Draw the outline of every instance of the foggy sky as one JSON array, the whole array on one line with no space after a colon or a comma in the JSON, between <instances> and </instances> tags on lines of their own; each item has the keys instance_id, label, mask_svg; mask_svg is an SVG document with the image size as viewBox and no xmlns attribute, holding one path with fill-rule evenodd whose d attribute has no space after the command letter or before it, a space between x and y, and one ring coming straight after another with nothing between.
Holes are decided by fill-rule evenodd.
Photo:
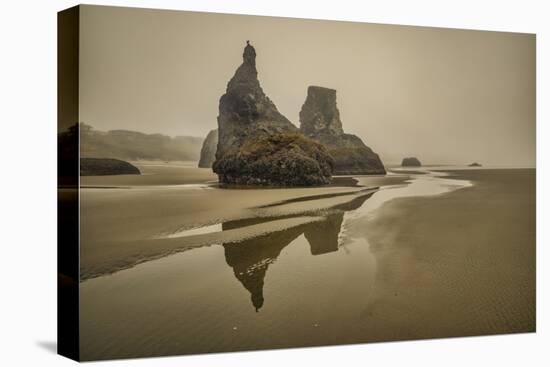
<instances>
[{"instance_id":1,"label":"foggy sky","mask_svg":"<svg viewBox=\"0 0 550 367\"><path fill-rule=\"evenodd\" d=\"M209 130L217 127L218 104L228 82L241 62L245 41L249 38L257 53L258 76L264 91L286 117L299 127L299 113L309 85L317 85L336 89L338 106L345 131L357 135L380 155L385 164L400 162L404 156L416 156L425 164L464 164L477 161L485 165L535 165L535 35L523 34L280 18L105 7L83 6L81 12L80 79L80 120L100 130L125 129L170 135L205 136Z\"/></svg>"}]
</instances>

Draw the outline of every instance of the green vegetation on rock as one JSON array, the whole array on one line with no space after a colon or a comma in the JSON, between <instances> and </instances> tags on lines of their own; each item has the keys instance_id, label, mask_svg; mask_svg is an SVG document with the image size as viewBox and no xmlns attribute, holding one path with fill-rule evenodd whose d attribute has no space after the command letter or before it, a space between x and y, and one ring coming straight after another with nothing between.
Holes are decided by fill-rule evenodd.
<instances>
[{"instance_id":1,"label":"green vegetation on rock","mask_svg":"<svg viewBox=\"0 0 550 367\"><path fill-rule=\"evenodd\" d=\"M323 145L305 137L298 133L281 133L283 134L264 135L246 141L238 149L230 150L220 159L215 162L213 167L215 172L219 172L220 182L242 185L300 186L322 185L330 183L333 161Z\"/></svg>"}]
</instances>

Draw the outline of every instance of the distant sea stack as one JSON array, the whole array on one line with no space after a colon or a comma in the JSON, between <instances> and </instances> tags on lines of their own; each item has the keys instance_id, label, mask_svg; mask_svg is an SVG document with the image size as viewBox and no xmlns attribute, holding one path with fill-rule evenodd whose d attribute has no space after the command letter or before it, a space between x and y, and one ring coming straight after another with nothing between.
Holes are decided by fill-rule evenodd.
<instances>
[{"instance_id":1,"label":"distant sea stack","mask_svg":"<svg viewBox=\"0 0 550 367\"><path fill-rule=\"evenodd\" d=\"M482 165L480 163L476 162L469 164L469 167L481 167Z\"/></svg>"},{"instance_id":2,"label":"distant sea stack","mask_svg":"<svg viewBox=\"0 0 550 367\"><path fill-rule=\"evenodd\" d=\"M215 158L218 142L218 129L214 129L209 132L204 141L201 150L200 155L200 159L198 165L199 168L211 168L214 161L216 157Z\"/></svg>"},{"instance_id":3,"label":"distant sea stack","mask_svg":"<svg viewBox=\"0 0 550 367\"><path fill-rule=\"evenodd\" d=\"M213 165L214 172L218 174L219 182L229 184L290 186L305 186L326 184L330 182L332 170L333 160L323 145L305 137L289 120L278 111L274 103L264 94L257 77L255 48L247 42L243 56L243 61L228 84L226 92L220 99L218 122L218 142L215 161Z\"/></svg>"},{"instance_id":4,"label":"distant sea stack","mask_svg":"<svg viewBox=\"0 0 550 367\"><path fill-rule=\"evenodd\" d=\"M415 157L407 157L402 160L402 162L401 166L406 167L419 167L421 166L421 162Z\"/></svg>"},{"instance_id":5,"label":"distant sea stack","mask_svg":"<svg viewBox=\"0 0 550 367\"><path fill-rule=\"evenodd\" d=\"M384 166L378 155L365 145L361 139L354 135L344 133L340 116L336 103L336 90L317 86L309 86L307 96L300 112L300 129L303 134L325 145L329 153L334 158L334 168L333 173L339 175L370 174L386 174Z\"/></svg>"},{"instance_id":6,"label":"distant sea stack","mask_svg":"<svg viewBox=\"0 0 550 367\"><path fill-rule=\"evenodd\" d=\"M116 159L100 158L80 158L80 176L92 176L115 175L134 174L138 175L141 174L138 168L128 162Z\"/></svg>"}]
</instances>

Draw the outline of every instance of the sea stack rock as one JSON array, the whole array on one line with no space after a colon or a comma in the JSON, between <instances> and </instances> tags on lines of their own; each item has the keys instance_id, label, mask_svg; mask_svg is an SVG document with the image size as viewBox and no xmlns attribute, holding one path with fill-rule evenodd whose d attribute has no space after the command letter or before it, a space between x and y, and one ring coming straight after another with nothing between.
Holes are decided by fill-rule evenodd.
<instances>
[{"instance_id":1,"label":"sea stack rock","mask_svg":"<svg viewBox=\"0 0 550 367\"><path fill-rule=\"evenodd\" d=\"M247 42L243 56L243 61L228 84L226 92L220 99L218 122L218 142L213 171L218 174L219 182L229 184L295 186L305 186L326 184L330 182L333 161L323 145L305 137L289 120L278 111L275 105L264 93L257 77L255 48Z\"/></svg>"},{"instance_id":2,"label":"sea stack rock","mask_svg":"<svg viewBox=\"0 0 550 367\"><path fill-rule=\"evenodd\" d=\"M354 135L344 133L340 116L336 103L336 90L317 86L309 86L307 96L300 112L300 130L306 136L322 143L334 160L333 174L342 175L369 174L386 174L385 168L378 155L365 145L361 139Z\"/></svg>"},{"instance_id":3,"label":"sea stack rock","mask_svg":"<svg viewBox=\"0 0 550 367\"><path fill-rule=\"evenodd\" d=\"M407 157L402 160L402 164L400 164L404 167L419 167L421 166L421 162L415 157Z\"/></svg>"},{"instance_id":4,"label":"sea stack rock","mask_svg":"<svg viewBox=\"0 0 550 367\"><path fill-rule=\"evenodd\" d=\"M100 158L80 158L80 176L93 176L116 175L126 175L130 174L135 175L141 175L140 170L136 167L128 162L116 159Z\"/></svg>"},{"instance_id":5,"label":"sea stack rock","mask_svg":"<svg viewBox=\"0 0 550 367\"><path fill-rule=\"evenodd\" d=\"M199 168L211 168L213 163L215 160L215 156L217 148L218 140L218 129L214 129L209 132L206 137L203 143L200 154L200 159L198 165Z\"/></svg>"}]
</instances>

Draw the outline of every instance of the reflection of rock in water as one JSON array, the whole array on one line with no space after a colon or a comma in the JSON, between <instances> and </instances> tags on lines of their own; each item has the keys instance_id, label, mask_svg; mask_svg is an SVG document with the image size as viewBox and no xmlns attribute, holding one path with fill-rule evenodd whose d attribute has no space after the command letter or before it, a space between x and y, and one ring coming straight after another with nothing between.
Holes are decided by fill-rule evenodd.
<instances>
[{"instance_id":1,"label":"reflection of rock in water","mask_svg":"<svg viewBox=\"0 0 550 367\"><path fill-rule=\"evenodd\" d=\"M251 301L257 312L264 305L263 291L265 274L269 265L275 261L283 249L303 233L310 245L311 255L318 255L338 251L338 239L345 212L359 208L372 194L372 193L355 198L349 202L334 207L324 221L307 224L236 243L224 244L225 255L227 264L232 267L236 277L251 294ZM234 229L281 218L253 218L223 223L223 230Z\"/></svg>"},{"instance_id":2,"label":"reflection of rock in water","mask_svg":"<svg viewBox=\"0 0 550 367\"><path fill-rule=\"evenodd\" d=\"M263 293L264 278L269 264L275 261L284 247L285 247L303 232L303 228L297 227L257 238L246 240L242 242L223 245L225 250L225 255L227 264L232 267L236 277L251 294L251 298L253 305L257 311L262 307L264 302Z\"/></svg>"},{"instance_id":3,"label":"reflection of rock in water","mask_svg":"<svg viewBox=\"0 0 550 367\"><path fill-rule=\"evenodd\" d=\"M352 211L357 209L361 207L365 201L371 197L374 193L375 192L368 192L370 193L360 196L359 196L348 202L334 206L332 209L340 210L344 212L348 211Z\"/></svg>"},{"instance_id":4,"label":"reflection of rock in water","mask_svg":"<svg viewBox=\"0 0 550 367\"><path fill-rule=\"evenodd\" d=\"M315 222L308 225L304 233L306 238L310 245L310 250L312 255L318 255L338 251L338 240L345 212L357 209L372 195L372 193L355 198L355 199L349 202L339 205L332 209L336 209L336 213L328 215L326 220L321 222Z\"/></svg>"},{"instance_id":5,"label":"reflection of rock in water","mask_svg":"<svg viewBox=\"0 0 550 367\"><path fill-rule=\"evenodd\" d=\"M338 237L343 219L343 212L339 212L339 213L328 216L326 220L321 222L315 222L308 226L304 233L305 237L310 245L310 250L312 255L317 255L338 251Z\"/></svg>"}]
</instances>

